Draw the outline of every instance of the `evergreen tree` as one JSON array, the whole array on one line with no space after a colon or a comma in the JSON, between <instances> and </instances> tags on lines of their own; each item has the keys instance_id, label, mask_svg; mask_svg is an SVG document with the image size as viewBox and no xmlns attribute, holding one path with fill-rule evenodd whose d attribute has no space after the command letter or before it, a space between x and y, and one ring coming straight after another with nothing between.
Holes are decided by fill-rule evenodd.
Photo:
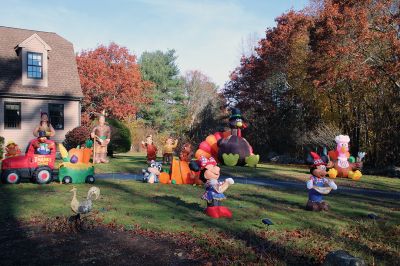
<instances>
[{"instance_id":1,"label":"evergreen tree","mask_svg":"<svg viewBox=\"0 0 400 266\"><path fill-rule=\"evenodd\" d=\"M184 130L181 122L184 117L186 117L187 109L184 104L185 96L183 82L179 75L179 69L175 62L177 58L175 54L175 50L169 50L164 52L158 50L154 52L144 52L140 57L139 62L142 78L155 84L151 97L153 103L149 106L142 107L140 114L147 124L160 131L168 131L178 133L182 132Z\"/></svg>"}]
</instances>

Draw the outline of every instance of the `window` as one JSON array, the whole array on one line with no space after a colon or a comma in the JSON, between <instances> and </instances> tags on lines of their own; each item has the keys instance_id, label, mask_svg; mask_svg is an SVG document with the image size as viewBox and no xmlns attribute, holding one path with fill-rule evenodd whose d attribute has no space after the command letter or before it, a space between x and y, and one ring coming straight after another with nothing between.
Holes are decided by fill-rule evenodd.
<instances>
[{"instance_id":1,"label":"window","mask_svg":"<svg viewBox=\"0 0 400 266\"><path fill-rule=\"evenodd\" d=\"M55 130L63 130L64 128L64 104L50 104L48 105L49 115L49 119L52 126L53 126Z\"/></svg>"},{"instance_id":2,"label":"window","mask_svg":"<svg viewBox=\"0 0 400 266\"><path fill-rule=\"evenodd\" d=\"M21 123L21 103L17 103L5 102L4 107L4 128L7 129L20 129Z\"/></svg>"},{"instance_id":3,"label":"window","mask_svg":"<svg viewBox=\"0 0 400 266\"><path fill-rule=\"evenodd\" d=\"M40 53L27 52L28 60L28 64L27 62L28 72L28 78L38 79L42 79L43 77L43 55Z\"/></svg>"}]
</instances>

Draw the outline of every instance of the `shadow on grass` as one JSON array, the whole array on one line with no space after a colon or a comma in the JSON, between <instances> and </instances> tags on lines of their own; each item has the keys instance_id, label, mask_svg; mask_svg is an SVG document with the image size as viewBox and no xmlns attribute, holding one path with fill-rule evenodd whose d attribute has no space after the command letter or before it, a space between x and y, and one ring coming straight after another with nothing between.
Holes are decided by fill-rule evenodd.
<instances>
[{"instance_id":1,"label":"shadow on grass","mask_svg":"<svg viewBox=\"0 0 400 266\"><path fill-rule=\"evenodd\" d=\"M231 223L223 223L218 219L214 219L202 214L204 208L198 203L193 203L187 202L176 196L161 196L149 197L149 195L136 191L135 194L136 197L143 197L159 205L165 206L172 214L177 212L178 217L186 219L186 216L197 216L196 213L201 214L200 217L196 217L196 221L203 224L211 229L210 233L215 231L215 230L223 232L230 237L239 241L243 241L247 245L257 250L259 258L266 257L272 258L272 262L277 259L285 261L289 264L306 264L310 265L317 263L311 254L301 254L292 247L269 240L261 237L251 230L236 227L231 225ZM103 180L102 183L115 189L127 193L132 193L132 191L124 187L124 185ZM149 215L148 211L135 210L135 215L147 218ZM198 245L206 245L203 247L213 249L199 239ZM132 198L131 202L135 202L135 198ZM221 246L222 250L226 250L227 249ZM266 261L260 260L259 262L263 263ZM237 254L228 254L234 256Z\"/></svg>"},{"instance_id":2,"label":"shadow on grass","mask_svg":"<svg viewBox=\"0 0 400 266\"><path fill-rule=\"evenodd\" d=\"M176 210L176 206L190 210L192 212L203 212L204 208L199 205L201 204L197 203L188 203L175 196L156 196L151 200L159 204L161 204L167 207L172 210Z\"/></svg>"},{"instance_id":3,"label":"shadow on grass","mask_svg":"<svg viewBox=\"0 0 400 266\"><path fill-rule=\"evenodd\" d=\"M357 220L353 218L353 224L362 223L361 228L357 228L354 224L342 232L334 232L326 229L325 227L317 226L309 220L304 220L303 223L305 228L312 228L313 231L326 239L334 242L343 244L348 247L351 247L352 250L361 251L371 257L373 257L376 262L383 261L388 265L394 265L398 264L398 256L392 250L384 250L384 245L386 241L389 241L395 245L395 235L389 236L388 232L394 228L383 221L364 220L367 218L364 215L364 219ZM365 244L369 242L369 245Z\"/></svg>"},{"instance_id":4,"label":"shadow on grass","mask_svg":"<svg viewBox=\"0 0 400 266\"><path fill-rule=\"evenodd\" d=\"M0 265L24 265L26 261L21 254L25 250L30 253L34 250L40 254L38 248L38 242L30 240L27 236L28 232L20 226L20 222L17 218L16 211L17 206L24 203L19 199L15 189L17 189L16 185L0 185L0 229ZM19 244L21 247L15 247L14 244Z\"/></svg>"}]
</instances>

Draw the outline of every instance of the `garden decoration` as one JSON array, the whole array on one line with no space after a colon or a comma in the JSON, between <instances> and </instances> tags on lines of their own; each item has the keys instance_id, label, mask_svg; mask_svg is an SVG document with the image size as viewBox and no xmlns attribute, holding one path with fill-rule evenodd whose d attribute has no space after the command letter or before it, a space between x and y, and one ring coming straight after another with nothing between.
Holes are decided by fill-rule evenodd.
<instances>
[{"instance_id":1,"label":"garden decoration","mask_svg":"<svg viewBox=\"0 0 400 266\"><path fill-rule=\"evenodd\" d=\"M90 161L92 149L86 147L84 148L74 148L69 150L69 153L62 144L59 144L59 150L63 160L59 167L58 180L61 183L67 184L72 183L89 183L91 184L95 182L94 171L94 165Z\"/></svg>"},{"instance_id":2,"label":"garden decoration","mask_svg":"<svg viewBox=\"0 0 400 266\"><path fill-rule=\"evenodd\" d=\"M306 209L312 211L325 211L329 209L329 205L323 199L323 195L326 195L330 193L332 189L336 191L337 187L333 180L326 178L327 173L326 170L327 165L320 157L317 153L311 151L311 156L314 158L314 162L310 169L311 174L310 178L307 182L308 196L308 201L306 205ZM331 162L328 166L332 166Z\"/></svg>"},{"instance_id":3,"label":"garden decoration","mask_svg":"<svg viewBox=\"0 0 400 266\"><path fill-rule=\"evenodd\" d=\"M33 145L36 150L37 155L38 154L45 155L50 154L52 149L56 150L55 149L55 144L53 141L49 141L46 136L46 132L44 131L39 131L37 140Z\"/></svg>"},{"instance_id":4,"label":"garden decoration","mask_svg":"<svg viewBox=\"0 0 400 266\"><path fill-rule=\"evenodd\" d=\"M159 177L161 173L162 168L162 164L153 160L153 161L150 162L150 166L146 169L142 169L143 175L143 182L152 183L158 183L159 181Z\"/></svg>"},{"instance_id":5,"label":"garden decoration","mask_svg":"<svg viewBox=\"0 0 400 266\"><path fill-rule=\"evenodd\" d=\"M94 127L91 133L91 138L95 139L94 140L94 148L93 163L107 163L109 162L107 158L107 147L110 141L111 135L111 130L109 126L105 124L105 118L106 114L103 110L103 113L99 115L98 126Z\"/></svg>"},{"instance_id":6,"label":"garden decoration","mask_svg":"<svg viewBox=\"0 0 400 266\"><path fill-rule=\"evenodd\" d=\"M40 131L44 131L45 132L45 136L49 138L49 137L53 137L55 135L55 131L53 127L50 123L49 121L48 114L44 112L41 112L41 120L38 126L34 129L33 134L35 137L39 137L39 133Z\"/></svg>"},{"instance_id":7,"label":"garden decoration","mask_svg":"<svg viewBox=\"0 0 400 266\"><path fill-rule=\"evenodd\" d=\"M215 218L220 218L224 217L231 218L232 214L230 210L226 207L221 205L222 200L227 199L223 193L228 189L230 185L234 184L234 180L232 178L228 178L223 182L218 182L220 175L220 169L217 165L217 163L213 157L208 158L202 157L197 161L191 161L190 166L191 170L198 172L200 171L200 178L205 184L205 188L206 190L202 197L203 200L207 201L207 207L204 212L209 216Z\"/></svg>"},{"instance_id":8,"label":"garden decoration","mask_svg":"<svg viewBox=\"0 0 400 266\"><path fill-rule=\"evenodd\" d=\"M230 132L218 132L208 136L205 141L201 142L198 149L195 154L196 159L200 159L202 155L207 158L214 157L218 158L218 161L230 166L240 165L241 166L246 165L253 167L257 165L259 161L259 155L255 155L251 146L246 139L242 137L241 129L246 128L246 125L243 121L241 113L239 109L233 107L232 113L229 119Z\"/></svg>"},{"instance_id":9,"label":"garden decoration","mask_svg":"<svg viewBox=\"0 0 400 266\"><path fill-rule=\"evenodd\" d=\"M185 143L182 147L181 151L179 155L179 159L174 157L172 158L172 162L169 169L168 173L164 172L160 173L160 183L169 184L196 184L200 185L204 183L199 179L199 175L190 170L189 163L192 156L192 147L190 143Z\"/></svg>"},{"instance_id":10,"label":"garden decoration","mask_svg":"<svg viewBox=\"0 0 400 266\"><path fill-rule=\"evenodd\" d=\"M362 161L366 154L365 152L359 152L356 160L350 156L349 149L349 144L350 140L349 136L345 135L341 135L334 137L337 144L336 150L329 151L328 154L329 158L334 164L334 168L337 172L338 177L348 177L354 180L358 180L362 177L361 169L363 165ZM336 176L330 175L331 178L335 178Z\"/></svg>"},{"instance_id":11,"label":"garden decoration","mask_svg":"<svg viewBox=\"0 0 400 266\"><path fill-rule=\"evenodd\" d=\"M178 159L174 157L172 160L172 164L170 166L169 170L166 172L161 172L159 178L160 183L167 184L187 184L200 185L204 183L199 179L199 175L191 170L187 161L183 161Z\"/></svg>"},{"instance_id":12,"label":"garden decoration","mask_svg":"<svg viewBox=\"0 0 400 266\"><path fill-rule=\"evenodd\" d=\"M174 142L174 140L172 137L168 137L164 146L163 147L163 164L168 164L172 163L173 156L174 150L177 146L178 142L177 138Z\"/></svg>"},{"instance_id":13,"label":"garden decoration","mask_svg":"<svg viewBox=\"0 0 400 266\"><path fill-rule=\"evenodd\" d=\"M193 154L192 149L192 145L189 143L185 143L182 147L179 156L179 160L182 161L190 162L192 158Z\"/></svg>"},{"instance_id":14,"label":"garden decoration","mask_svg":"<svg viewBox=\"0 0 400 266\"><path fill-rule=\"evenodd\" d=\"M20 182L22 178L29 178L39 184L45 184L51 182L53 173L56 154L55 144L54 141L45 139L45 141L51 153L47 154L39 154L37 149L40 147L39 139L33 139L29 144L27 151L24 155L19 155L8 158L2 161L1 170L1 179L3 183L16 184Z\"/></svg>"},{"instance_id":15,"label":"garden decoration","mask_svg":"<svg viewBox=\"0 0 400 266\"><path fill-rule=\"evenodd\" d=\"M146 141L142 141L142 143L141 143L143 148L146 149L147 155L147 163L149 163L154 160L156 160L157 152L157 147L154 145L152 135L148 135L146 138Z\"/></svg>"},{"instance_id":16,"label":"garden decoration","mask_svg":"<svg viewBox=\"0 0 400 266\"><path fill-rule=\"evenodd\" d=\"M20 155L21 153L19 147L14 141L10 140L9 142L8 140L6 147L5 146L6 155L5 153L5 158L8 158Z\"/></svg>"},{"instance_id":17,"label":"garden decoration","mask_svg":"<svg viewBox=\"0 0 400 266\"><path fill-rule=\"evenodd\" d=\"M84 200L80 202L77 200L76 194L77 190L75 186L69 191L73 193L73 196L70 205L72 210L76 215L77 220L79 220L81 214L87 214L92 211L93 207L93 205L92 201L96 200L99 198L100 194L100 189L97 187L91 187L88 192L86 200Z\"/></svg>"}]
</instances>

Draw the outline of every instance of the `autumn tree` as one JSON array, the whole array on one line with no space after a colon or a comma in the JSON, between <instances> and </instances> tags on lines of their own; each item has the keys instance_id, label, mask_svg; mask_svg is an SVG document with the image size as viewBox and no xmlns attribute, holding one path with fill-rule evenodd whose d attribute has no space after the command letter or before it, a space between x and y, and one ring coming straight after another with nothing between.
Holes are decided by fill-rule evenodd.
<instances>
[{"instance_id":1,"label":"autumn tree","mask_svg":"<svg viewBox=\"0 0 400 266\"><path fill-rule=\"evenodd\" d=\"M131 54L127 48L118 45L111 42L108 46L100 45L95 50L83 50L76 57L82 90L84 95L82 102L82 123L88 123L92 114L99 113L103 110L106 110L110 116L121 120L130 117L134 117L138 109L139 103L148 103L149 99L144 96L150 91L152 83L148 81L144 81L141 76L135 55Z\"/></svg>"},{"instance_id":2,"label":"autumn tree","mask_svg":"<svg viewBox=\"0 0 400 266\"><path fill-rule=\"evenodd\" d=\"M292 143L305 145L309 136L330 136L316 132L322 128L350 135L353 154L362 149L368 152L367 163L376 166L400 163L400 79L399 0L375 0L311 0L311 7L299 12L290 11L276 19L277 26L267 30L265 38L261 39L256 49L256 54L242 58L240 66L233 71L230 82L224 87L224 94L231 103L243 109L253 124L255 130L249 132L248 138L261 147L282 153L297 154L302 148Z\"/></svg>"},{"instance_id":3,"label":"autumn tree","mask_svg":"<svg viewBox=\"0 0 400 266\"><path fill-rule=\"evenodd\" d=\"M400 73L399 15L399 1L384 0L380 1L367 0L359 1L345 1L333 0L323 2L323 7L315 21L315 25L310 34L310 43L313 55L310 65L310 76L316 89L321 92L321 98L329 108L321 109L324 120L330 120L336 122L340 129L351 136L353 147L356 151L360 148L366 150L370 154L367 158L371 164L378 165L400 162L400 156L399 132Z\"/></svg>"},{"instance_id":4,"label":"autumn tree","mask_svg":"<svg viewBox=\"0 0 400 266\"><path fill-rule=\"evenodd\" d=\"M231 75L231 81L224 87L224 94L232 104L240 108L250 122L250 127L246 136L252 143L256 143L255 147L256 151L263 152L272 150L283 153L295 150L295 138L304 129L306 112L303 112L305 103L310 101L302 101L301 96L308 85L305 81L307 66L305 62L309 52L308 45L308 30L311 24L311 19L304 14L291 11L277 18L277 26L266 31L266 36L261 40L256 48L256 54L248 57L242 56L241 64Z\"/></svg>"},{"instance_id":5,"label":"autumn tree","mask_svg":"<svg viewBox=\"0 0 400 266\"><path fill-rule=\"evenodd\" d=\"M185 104L188 110L186 119L184 123L187 127L188 134L191 139L196 142L204 140L204 136L214 132L223 125L222 119L224 115L225 100L222 95L218 92L218 88L216 84L212 82L208 76L197 70L187 71L183 77L184 83L184 90L186 97Z\"/></svg>"}]
</instances>

